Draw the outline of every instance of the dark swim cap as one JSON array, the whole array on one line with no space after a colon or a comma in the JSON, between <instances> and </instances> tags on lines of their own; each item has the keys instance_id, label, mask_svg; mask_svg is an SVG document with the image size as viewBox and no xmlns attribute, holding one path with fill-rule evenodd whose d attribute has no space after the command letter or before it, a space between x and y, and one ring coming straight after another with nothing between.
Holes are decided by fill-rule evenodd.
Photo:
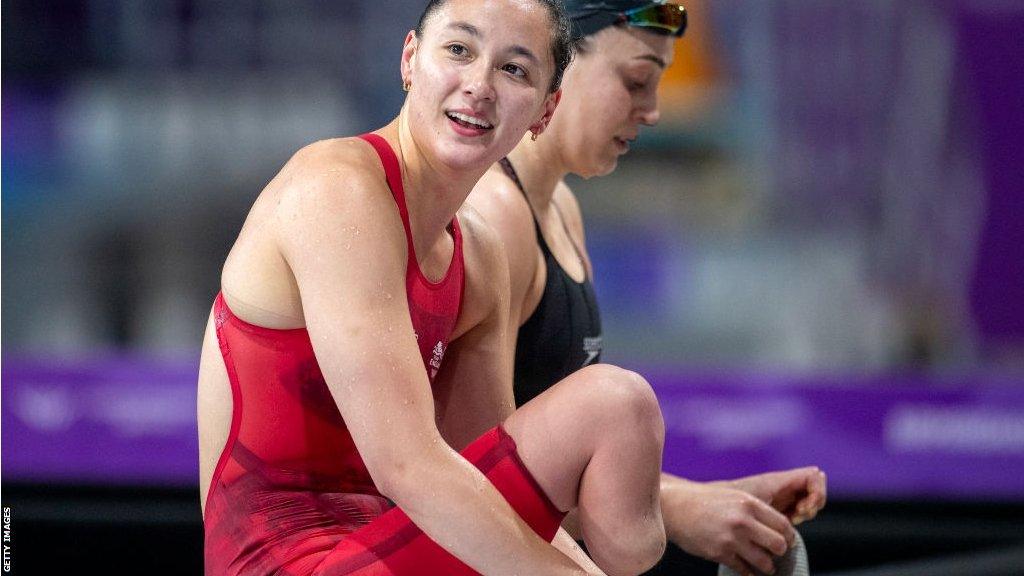
<instances>
[{"instance_id":1,"label":"dark swim cap","mask_svg":"<svg viewBox=\"0 0 1024 576\"><path fill-rule=\"evenodd\" d=\"M621 23L681 37L686 27L686 12L681 5L668 3L664 0L653 1L649 0L565 0L563 6L573 25L573 38L582 38L595 33L606 27Z\"/></svg>"}]
</instances>

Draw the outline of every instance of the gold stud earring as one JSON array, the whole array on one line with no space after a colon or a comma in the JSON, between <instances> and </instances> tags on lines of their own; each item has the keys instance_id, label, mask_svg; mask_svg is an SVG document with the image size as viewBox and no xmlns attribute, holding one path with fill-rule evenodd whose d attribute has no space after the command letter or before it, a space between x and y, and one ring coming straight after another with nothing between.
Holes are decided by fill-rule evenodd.
<instances>
[{"instance_id":1,"label":"gold stud earring","mask_svg":"<svg viewBox=\"0 0 1024 576\"><path fill-rule=\"evenodd\" d=\"M532 132L534 133L531 133L531 141L537 141L538 137L538 135L536 132Z\"/></svg>"},{"instance_id":2,"label":"gold stud earring","mask_svg":"<svg viewBox=\"0 0 1024 576\"><path fill-rule=\"evenodd\" d=\"M409 80L405 80L403 84L403 89L405 92L409 92L411 88L411 81Z\"/></svg>"}]
</instances>

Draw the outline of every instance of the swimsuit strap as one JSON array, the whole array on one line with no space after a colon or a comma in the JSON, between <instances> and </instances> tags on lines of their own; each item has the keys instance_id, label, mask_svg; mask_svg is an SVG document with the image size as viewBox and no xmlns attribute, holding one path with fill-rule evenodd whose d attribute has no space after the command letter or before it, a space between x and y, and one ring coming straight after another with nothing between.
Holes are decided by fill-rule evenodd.
<instances>
[{"instance_id":1,"label":"swimsuit strap","mask_svg":"<svg viewBox=\"0 0 1024 576\"><path fill-rule=\"evenodd\" d=\"M358 137L369 143L375 150L380 159L384 169L387 183L398 207L407 239L409 257L412 262L417 262L412 235L411 228L398 159L388 142L381 136L371 133L367 133Z\"/></svg>"},{"instance_id":2,"label":"swimsuit strap","mask_svg":"<svg viewBox=\"0 0 1024 576\"><path fill-rule=\"evenodd\" d=\"M530 209L532 218L534 222L536 234L543 251L547 254L551 253L545 240L535 212L524 187L514 167L508 158L504 157L498 162L506 173L511 178L523 195ZM566 220L560 208L552 198L551 204L558 213L563 228L584 270L585 278L587 275L586 262L581 251L577 245L566 225Z\"/></svg>"}]
</instances>

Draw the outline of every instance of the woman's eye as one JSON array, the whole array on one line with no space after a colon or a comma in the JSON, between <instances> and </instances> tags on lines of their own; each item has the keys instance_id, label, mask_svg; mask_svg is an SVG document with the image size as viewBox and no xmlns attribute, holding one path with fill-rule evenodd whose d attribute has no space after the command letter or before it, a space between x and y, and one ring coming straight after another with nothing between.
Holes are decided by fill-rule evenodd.
<instances>
[{"instance_id":1,"label":"woman's eye","mask_svg":"<svg viewBox=\"0 0 1024 576\"><path fill-rule=\"evenodd\" d=\"M515 76L522 77L526 76L526 71L518 65L514 64L506 64L502 69Z\"/></svg>"},{"instance_id":2,"label":"woman's eye","mask_svg":"<svg viewBox=\"0 0 1024 576\"><path fill-rule=\"evenodd\" d=\"M460 44L450 44L447 48L450 53L455 56L464 56L468 51L466 47Z\"/></svg>"}]
</instances>

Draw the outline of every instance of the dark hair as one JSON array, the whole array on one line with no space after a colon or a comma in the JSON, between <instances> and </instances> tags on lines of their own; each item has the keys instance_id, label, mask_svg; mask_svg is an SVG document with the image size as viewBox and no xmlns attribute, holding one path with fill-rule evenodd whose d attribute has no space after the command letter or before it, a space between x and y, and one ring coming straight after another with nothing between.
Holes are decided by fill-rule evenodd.
<instances>
[{"instance_id":1,"label":"dark hair","mask_svg":"<svg viewBox=\"0 0 1024 576\"><path fill-rule=\"evenodd\" d=\"M552 93L559 89L565 71L572 59L576 48L576 42L572 37L572 24L565 12L561 0L534 0L547 8L553 25L552 42L552 54L555 65L555 71L548 91ZM416 37L422 37L425 24L435 12L445 4L447 0L430 0L420 17L415 29Z\"/></svg>"}]
</instances>

